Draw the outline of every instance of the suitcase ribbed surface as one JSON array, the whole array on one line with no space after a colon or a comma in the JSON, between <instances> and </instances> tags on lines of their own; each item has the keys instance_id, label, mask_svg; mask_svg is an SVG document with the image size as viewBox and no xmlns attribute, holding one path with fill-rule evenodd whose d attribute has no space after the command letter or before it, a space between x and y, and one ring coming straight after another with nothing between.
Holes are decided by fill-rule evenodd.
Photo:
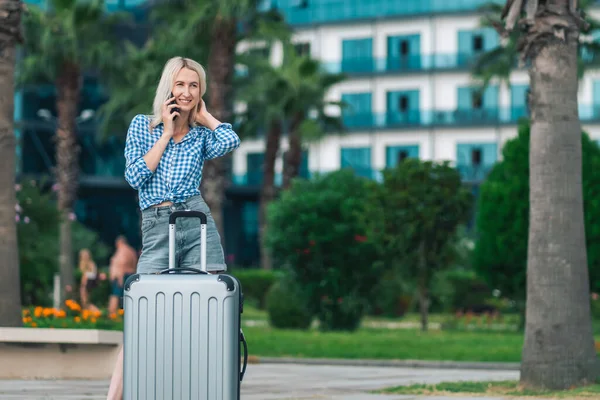
<instances>
[{"instance_id":1,"label":"suitcase ribbed surface","mask_svg":"<svg viewBox=\"0 0 600 400\"><path fill-rule=\"evenodd\" d=\"M233 291L227 289L227 284L214 275L143 275L126 290L124 297L124 340L125 344L124 373L124 399L156 400L171 399L229 400L239 399L239 368L240 364L239 341L239 294L237 286Z\"/></svg>"}]
</instances>

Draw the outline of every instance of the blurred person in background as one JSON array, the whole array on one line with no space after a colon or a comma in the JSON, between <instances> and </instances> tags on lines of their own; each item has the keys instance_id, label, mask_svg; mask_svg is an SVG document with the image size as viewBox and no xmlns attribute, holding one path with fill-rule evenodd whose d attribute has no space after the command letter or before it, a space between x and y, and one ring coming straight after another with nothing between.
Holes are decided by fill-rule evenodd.
<instances>
[{"instance_id":1,"label":"blurred person in background","mask_svg":"<svg viewBox=\"0 0 600 400\"><path fill-rule=\"evenodd\" d=\"M82 309L90 309L95 311L98 310L96 306L90 303L89 297L92 289L97 286L98 278L98 271L97 266L92 257L90 250L85 248L80 250L79 255L79 268L81 272L80 289L80 297Z\"/></svg>"},{"instance_id":2,"label":"blurred person in background","mask_svg":"<svg viewBox=\"0 0 600 400\"><path fill-rule=\"evenodd\" d=\"M109 270L109 279L111 286L111 293L109 299L109 313L116 313L121 307L121 301L123 294L124 283L128 277L132 275L136 272L137 260L137 254L134 248L130 246L127 240L124 236L118 236L115 243L116 250L110 261Z\"/></svg>"}]
</instances>

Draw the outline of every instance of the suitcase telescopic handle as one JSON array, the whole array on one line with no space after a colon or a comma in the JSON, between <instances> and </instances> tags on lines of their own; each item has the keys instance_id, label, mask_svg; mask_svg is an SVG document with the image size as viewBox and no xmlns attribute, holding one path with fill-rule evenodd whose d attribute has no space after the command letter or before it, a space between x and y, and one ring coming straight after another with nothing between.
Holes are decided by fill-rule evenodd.
<instances>
[{"instance_id":1,"label":"suitcase telescopic handle","mask_svg":"<svg viewBox=\"0 0 600 400\"><path fill-rule=\"evenodd\" d=\"M207 225L207 216L203 212L191 210L179 210L171 213L169 217L169 224L171 225L175 224L177 218L183 217L186 218L199 218L202 225Z\"/></svg>"},{"instance_id":2,"label":"suitcase telescopic handle","mask_svg":"<svg viewBox=\"0 0 600 400\"><path fill-rule=\"evenodd\" d=\"M200 271L207 272L206 246L207 240L207 216L203 212L191 210L179 210L171 213L169 217L169 269L175 269L176 241L176 220L179 218L200 218L200 232L201 236L200 251Z\"/></svg>"},{"instance_id":3,"label":"suitcase telescopic handle","mask_svg":"<svg viewBox=\"0 0 600 400\"><path fill-rule=\"evenodd\" d=\"M159 274L177 273L186 272L192 272L198 274L208 274L208 272L200 270L200 269L185 267L181 267L179 268L169 269L161 270Z\"/></svg>"}]
</instances>

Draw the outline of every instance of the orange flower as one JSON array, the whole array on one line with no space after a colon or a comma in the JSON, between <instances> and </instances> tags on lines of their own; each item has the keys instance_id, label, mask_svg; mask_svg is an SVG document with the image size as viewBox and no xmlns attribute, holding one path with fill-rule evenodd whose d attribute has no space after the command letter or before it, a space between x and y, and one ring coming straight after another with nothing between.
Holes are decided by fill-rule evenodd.
<instances>
[{"instance_id":1,"label":"orange flower","mask_svg":"<svg viewBox=\"0 0 600 400\"><path fill-rule=\"evenodd\" d=\"M96 321L97 321L95 317L92 317L91 320L92 323L96 323Z\"/></svg>"},{"instance_id":2,"label":"orange flower","mask_svg":"<svg viewBox=\"0 0 600 400\"><path fill-rule=\"evenodd\" d=\"M31 327L37 327L37 324L34 322L32 322L31 325Z\"/></svg>"},{"instance_id":3,"label":"orange flower","mask_svg":"<svg viewBox=\"0 0 600 400\"><path fill-rule=\"evenodd\" d=\"M37 318L41 317L43 310L43 308L38 306L34 310L34 316Z\"/></svg>"},{"instance_id":4,"label":"orange flower","mask_svg":"<svg viewBox=\"0 0 600 400\"><path fill-rule=\"evenodd\" d=\"M56 310L55 315L58 318L65 318L66 316L66 312L63 310Z\"/></svg>"},{"instance_id":5,"label":"orange flower","mask_svg":"<svg viewBox=\"0 0 600 400\"><path fill-rule=\"evenodd\" d=\"M118 312L119 315L122 316L124 315L124 311L123 309L119 309Z\"/></svg>"},{"instance_id":6,"label":"orange flower","mask_svg":"<svg viewBox=\"0 0 600 400\"><path fill-rule=\"evenodd\" d=\"M85 321L86 320L88 319L90 315L90 311L88 310L83 310L82 315L82 317Z\"/></svg>"},{"instance_id":7,"label":"orange flower","mask_svg":"<svg viewBox=\"0 0 600 400\"><path fill-rule=\"evenodd\" d=\"M102 315L102 312L98 310L97 311L93 311L92 313L93 317L98 318Z\"/></svg>"},{"instance_id":8,"label":"orange flower","mask_svg":"<svg viewBox=\"0 0 600 400\"><path fill-rule=\"evenodd\" d=\"M48 317L52 315L54 315L54 309L50 308L45 308L43 311L43 315L44 317Z\"/></svg>"},{"instance_id":9,"label":"orange flower","mask_svg":"<svg viewBox=\"0 0 600 400\"><path fill-rule=\"evenodd\" d=\"M111 320L115 320L117 318L117 314L115 313L111 313L110 315L109 313L109 317Z\"/></svg>"},{"instance_id":10,"label":"orange flower","mask_svg":"<svg viewBox=\"0 0 600 400\"><path fill-rule=\"evenodd\" d=\"M74 319L74 320L76 323L80 323L81 322L81 318L78 316L77 315Z\"/></svg>"},{"instance_id":11,"label":"orange flower","mask_svg":"<svg viewBox=\"0 0 600 400\"><path fill-rule=\"evenodd\" d=\"M23 309L22 311L22 315L25 316L29 315L30 314L30 310L26 309Z\"/></svg>"}]
</instances>

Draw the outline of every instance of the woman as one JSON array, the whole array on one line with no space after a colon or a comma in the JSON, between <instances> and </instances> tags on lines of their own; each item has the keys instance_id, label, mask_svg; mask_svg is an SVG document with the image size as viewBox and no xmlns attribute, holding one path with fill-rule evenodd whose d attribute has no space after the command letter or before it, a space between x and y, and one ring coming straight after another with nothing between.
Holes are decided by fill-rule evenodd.
<instances>
[{"instance_id":1,"label":"woman","mask_svg":"<svg viewBox=\"0 0 600 400\"><path fill-rule=\"evenodd\" d=\"M126 139L125 154L126 161L125 178L130 185L138 191L140 207L142 211L142 253L137 265L137 273L151 273L168 268L168 221L170 213L175 210L187 209L201 211L207 215L207 268L210 273L226 270L221 240L210 212L199 191L204 160L220 157L239 147L240 140L230 124L219 121L208 112L202 97L206 91L206 78L204 68L198 63L188 58L174 57L165 64L156 92L153 107L153 116L137 115L131 122ZM176 267L188 267L198 264L200 257L200 225L196 219L177 220L177 242L183 244L177 248ZM108 393L108 400L122 399L123 350L121 349Z\"/></svg>"},{"instance_id":2,"label":"woman","mask_svg":"<svg viewBox=\"0 0 600 400\"><path fill-rule=\"evenodd\" d=\"M91 256L89 249L81 249L79 253L79 268L81 272L80 289L81 308L84 309L91 308L96 309L96 307L89 303L89 292L96 286L97 280L97 267Z\"/></svg>"}]
</instances>

